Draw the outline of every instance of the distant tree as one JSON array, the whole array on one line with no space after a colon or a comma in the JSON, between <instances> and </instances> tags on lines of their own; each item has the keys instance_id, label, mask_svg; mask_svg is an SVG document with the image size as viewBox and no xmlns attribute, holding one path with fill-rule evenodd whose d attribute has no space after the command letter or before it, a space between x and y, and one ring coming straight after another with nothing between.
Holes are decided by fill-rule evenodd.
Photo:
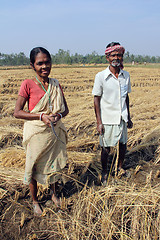
<instances>
[{"instance_id":1,"label":"distant tree","mask_svg":"<svg viewBox=\"0 0 160 240\"><path fill-rule=\"evenodd\" d=\"M126 63L131 62L130 55L128 51L124 54L124 62Z\"/></svg>"},{"instance_id":2,"label":"distant tree","mask_svg":"<svg viewBox=\"0 0 160 240\"><path fill-rule=\"evenodd\" d=\"M105 64L106 62L106 56L104 55L100 55L96 52L94 51L90 54L83 55L81 54L75 53L74 55L70 55L70 51L68 50L59 49L57 53L55 55L51 54L53 64L68 64L70 65L75 63L77 64L81 63L82 64L88 64L92 63L98 64L102 63ZM23 52L18 53L20 54L8 54L0 53L0 65L16 66L17 65L29 65L30 62ZM124 55L124 63L129 63L136 62L140 63L147 62L156 63L160 63L160 56L155 57L155 56L149 57L151 56L146 55L146 56L139 55L135 55L131 54L127 51Z\"/></svg>"},{"instance_id":3,"label":"distant tree","mask_svg":"<svg viewBox=\"0 0 160 240\"><path fill-rule=\"evenodd\" d=\"M153 63L157 62L157 61L156 57L152 56L150 62Z\"/></svg>"},{"instance_id":4,"label":"distant tree","mask_svg":"<svg viewBox=\"0 0 160 240\"><path fill-rule=\"evenodd\" d=\"M29 58L27 58L23 52L18 53L20 54L1 54L0 57L0 65L16 66L17 65L28 65L29 63Z\"/></svg>"},{"instance_id":5,"label":"distant tree","mask_svg":"<svg viewBox=\"0 0 160 240\"><path fill-rule=\"evenodd\" d=\"M131 61L129 62L131 62L135 61L135 57L132 53L131 55L130 58Z\"/></svg>"}]
</instances>

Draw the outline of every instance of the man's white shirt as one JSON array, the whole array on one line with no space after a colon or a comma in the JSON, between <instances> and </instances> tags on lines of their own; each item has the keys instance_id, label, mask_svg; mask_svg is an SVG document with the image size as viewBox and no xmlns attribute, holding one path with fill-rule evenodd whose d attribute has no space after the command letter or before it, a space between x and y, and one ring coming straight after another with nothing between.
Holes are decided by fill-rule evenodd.
<instances>
[{"instance_id":1,"label":"man's white shirt","mask_svg":"<svg viewBox=\"0 0 160 240\"><path fill-rule=\"evenodd\" d=\"M120 70L118 77L117 79L110 70L108 66L107 69L104 70L96 74L93 88L92 93L95 96L101 96L100 105L102 123L111 125L116 124L120 124L121 118L126 122L128 121L128 112L126 102L126 98L127 94L131 92L131 89L130 76L128 72L123 70Z\"/></svg>"}]
</instances>

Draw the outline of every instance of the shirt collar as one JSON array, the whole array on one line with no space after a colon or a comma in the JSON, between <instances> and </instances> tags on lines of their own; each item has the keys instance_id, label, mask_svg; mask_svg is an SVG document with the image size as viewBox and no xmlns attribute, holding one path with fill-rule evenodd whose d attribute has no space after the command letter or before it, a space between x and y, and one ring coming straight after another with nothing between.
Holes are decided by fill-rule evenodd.
<instances>
[{"instance_id":1,"label":"shirt collar","mask_svg":"<svg viewBox=\"0 0 160 240\"><path fill-rule=\"evenodd\" d=\"M109 65L106 69L105 74L105 78L108 78L108 76L113 75L111 72L109 68ZM120 69L119 75L123 74L121 75L125 76L124 71L125 70Z\"/></svg>"}]
</instances>

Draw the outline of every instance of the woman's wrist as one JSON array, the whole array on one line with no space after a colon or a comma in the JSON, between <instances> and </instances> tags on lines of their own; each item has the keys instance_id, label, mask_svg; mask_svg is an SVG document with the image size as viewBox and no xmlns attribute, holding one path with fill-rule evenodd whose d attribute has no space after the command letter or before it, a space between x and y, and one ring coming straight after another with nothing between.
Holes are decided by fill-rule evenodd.
<instances>
[{"instance_id":1,"label":"woman's wrist","mask_svg":"<svg viewBox=\"0 0 160 240\"><path fill-rule=\"evenodd\" d=\"M42 117L44 114L45 113L40 113L39 120L42 121Z\"/></svg>"},{"instance_id":2,"label":"woman's wrist","mask_svg":"<svg viewBox=\"0 0 160 240\"><path fill-rule=\"evenodd\" d=\"M60 119L63 117L61 113L58 113L58 114L60 117Z\"/></svg>"}]
</instances>

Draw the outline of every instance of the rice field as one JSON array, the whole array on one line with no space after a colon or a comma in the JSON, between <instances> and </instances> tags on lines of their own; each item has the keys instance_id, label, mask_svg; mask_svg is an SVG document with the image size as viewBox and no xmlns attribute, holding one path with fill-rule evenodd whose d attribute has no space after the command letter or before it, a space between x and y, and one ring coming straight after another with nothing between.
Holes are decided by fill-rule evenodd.
<instances>
[{"instance_id":1,"label":"rice field","mask_svg":"<svg viewBox=\"0 0 160 240\"><path fill-rule=\"evenodd\" d=\"M62 203L61 210L57 210L48 197L49 190L39 185L39 198L42 203L44 211L43 216L39 218L33 216L31 199L30 199L28 187L23 184L23 178L25 159L25 154L22 143L23 120L18 120L13 117L14 108L21 82L25 79L34 77L34 72L28 67L0 67L0 74L0 151L0 177L1 181L0 188L1 209L0 220L0 233L1 239L65 239L73 240L84 239L143 239L160 239L160 213L159 209L160 199L160 109L159 105L160 101L160 66L156 65L142 66L126 66L125 70L129 71L131 77L132 91L130 94L130 107L131 117L134 124L133 128L128 130L128 149L125 160L125 167L130 174L129 177L116 178L111 172L106 186L100 186L100 179L101 168L100 159L100 148L98 142L98 137L96 127L96 121L94 112L92 90L95 74L103 69L107 66L97 65L93 66L53 66L50 77L58 79L63 89L68 105L70 112L63 120L68 132L69 141L67 146L68 156L68 162L63 174L66 182L65 186L60 185L58 194L62 197ZM116 155L116 149L113 149L110 157L111 167Z\"/></svg>"}]
</instances>

